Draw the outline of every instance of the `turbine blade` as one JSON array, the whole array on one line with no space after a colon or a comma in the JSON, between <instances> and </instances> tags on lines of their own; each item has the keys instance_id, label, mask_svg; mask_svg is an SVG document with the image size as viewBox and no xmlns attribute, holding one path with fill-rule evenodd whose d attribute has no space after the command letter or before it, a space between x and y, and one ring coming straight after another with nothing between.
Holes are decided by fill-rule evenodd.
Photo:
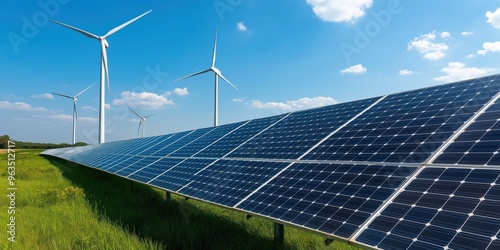
<instances>
[{"instance_id":1,"label":"turbine blade","mask_svg":"<svg viewBox=\"0 0 500 250\"><path fill-rule=\"evenodd\" d=\"M86 91L91 87L95 84L93 84L89 86L85 89L78 93L75 97L76 98L77 97Z\"/></svg>"},{"instance_id":2,"label":"turbine blade","mask_svg":"<svg viewBox=\"0 0 500 250\"><path fill-rule=\"evenodd\" d=\"M73 99L73 97L68 95L61 94L57 93L51 93L51 94L60 96L68 98Z\"/></svg>"},{"instance_id":3,"label":"turbine blade","mask_svg":"<svg viewBox=\"0 0 500 250\"><path fill-rule=\"evenodd\" d=\"M142 117L143 118L147 118L155 115L157 114L153 114L151 115L150 115Z\"/></svg>"},{"instance_id":4,"label":"turbine blade","mask_svg":"<svg viewBox=\"0 0 500 250\"><path fill-rule=\"evenodd\" d=\"M77 110L77 102L74 98L74 113L76 120L78 119Z\"/></svg>"},{"instance_id":5,"label":"turbine blade","mask_svg":"<svg viewBox=\"0 0 500 250\"><path fill-rule=\"evenodd\" d=\"M130 111L132 111L135 115L141 119L142 117L137 113L129 107L128 107Z\"/></svg>"},{"instance_id":6,"label":"turbine blade","mask_svg":"<svg viewBox=\"0 0 500 250\"><path fill-rule=\"evenodd\" d=\"M215 73L230 85L237 90L239 89L228 80L223 76L221 74Z\"/></svg>"},{"instance_id":7,"label":"turbine blade","mask_svg":"<svg viewBox=\"0 0 500 250\"><path fill-rule=\"evenodd\" d=\"M109 74L108 69L108 65L106 49L105 40L101 40L101 52L102 62L104 70L106 85L107 83L108 93L110 92Z\"/></svg>"},{"instance_id":8,"label":"turbine blade","mask_svg":"<svg viewBox=\"0 0 500 250\"><path fill-rule=\"evenodd\" d=\"M175 82L188 78L198 75L211 71L211 69L207 69L207 70L200 71L186 76L178 79L173 82Z\"/></svg>"},{"instance_id":9,"label":"turbine blade","mask_svg":"<svg viewBox=\"0 0 500 250\"><path fill-rule=\"evenodd\" d=\"M217 43L217 39L218 27L216 27L216 29L214 41L213 55L212 60L212 66L210 67L215 67L216 57Z\"/></svg>"},{"instance_id":10,"label":"turbine blade","mask_svg":"<svg viewBox=\"0 0 500 250\"><path fill-rule=\"evenodd\" d=\"M91 33L78 28L74 27L71 26L54 20L49 20L55 23L68 28L78 32L90 38L99 39L99 37Z\"/></svg>"},{"instance_id":11,"label":"turbine blade","mask_svg":"<svg viewBox=\"0 0 500 250\"><path fill-rule=\"evenodd\" d=\"M123 24L116 27L111 30L105 35L103 37L104 39L110 36L119 30L123 28L133 22L147 14L151 12L153 10L150 10L134 18Z\"/></svg>"},{"instance_id":12,"label":"turbine blade","mask_svg":"<svg viewBox=\"0 0 500 250\"><path fill-rule=\"evenodd\" d=\"M137 134L139 134L141 127L143 121L141 119L139 125L138 129Z\"/></svg>"}]
</instances>

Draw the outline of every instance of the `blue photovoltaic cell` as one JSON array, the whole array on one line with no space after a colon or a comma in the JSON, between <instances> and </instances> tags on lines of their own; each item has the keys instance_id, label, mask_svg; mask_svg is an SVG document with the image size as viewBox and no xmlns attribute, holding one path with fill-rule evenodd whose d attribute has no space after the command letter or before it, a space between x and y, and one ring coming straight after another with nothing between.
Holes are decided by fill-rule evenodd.
<instances>
[{"instance_id":1,"label":"blue photovoltaic cell","mask_svg":"<svg viewBox=\"0 0 500 250\"><path fill-rule=\"evenodd\" d=\"M159 140L154 143L148 148L139 153L138 154L138 155L147 156L157 156L162 157L164 156L160 150L165 147L181 139L194 132L194 130L190 130L192 131L188 131L176 133L172 135L165 135L163 140Z\"/></svg>"},{"instance_id":2,"label":"blue photovoltaic cell","mask_svg":"<svg viewBox=\"0 0 500 250\"><path fill-rule=\"evenodd\" d=\"M495 95L500 88L500 81L495 76L477 79L390 95L369 110L336 133L303 158L309 160L329 160L352 161L422 163L434 152L477 111Z\"/></svg>"},{"instance_id":3,"label":"blue photovoltaic cell","mask_svg":"<svg viewBox=\"0 0 500 250\"><path fill-rule=\"evenodd\" d=\"M373 98L364 100L340 104L293 113L281 121L270 128L244 144L227 157L244 158L288 159L296 159L317 143L343 124L378 100L380 98Z\"/></svg>"},{"instance_id":4,"label":"blue photovoltaic cell","mask_svg":"<svg viewBox=\"0 0 500 250\"><path fill-rule=\"evenodd\" d=\"M500 216L500 170L455 168L427 167L380 213L356 239L356 241L375 247L383 249L442 249L446 246L450 249L498 249L499 244Z\"/></svg>"},{"instance_id":5,"label":"blue photovoltaic cell","mask_svg":"<svg viewBox=\"0 0 500 250\"><path fill-rule=\"evenodd\" d=\"M220 160L195 175L190 183L178 192L204 200L228 206L233 206L243 198L247 196L259 186L276 174L290 163L278 162L246 161L232 160Z\"/></svg>"},{"instance_id":6,"label":"blue photovoltaic cell","mask_svg":"<svg viewBox=\"0 0 500 250\"><path fill-rule=\"evenodd\" d=\"M158 156L162 157L166 156L170 154L181 147L193 141L214 129L213 127L209 127L211 128L206 128L195 130L187 134L182 137L177 139L176 141L168 140L169 143L160 143L164 146L163 147L157 151L152 153L149 149L148 152L143 154L150 156Z\"/></svg>"},{"instance_id":7,"label":"blue photovoltaic cell","mask_svg":"<svg viewBox=\"0 0 500 250\"><path fill-rule=\"evenodd\" d=\"M169 134L171 135L161 136L157 136L144 138L145 140L138 143L132 148L130 150L126 150L126 154L131 155L137 155L145 150L146 150L160 142L173 136L173 134Z\"/></svg>"},{"instance_id":8,"label":"blue photovoltaic cell","mask_svg":"<svg viewBox=\"0 0 500 250\"><path fill-rule=\"evenodd\" d=\"M237 208L284 221L307 228L346 238L350 237L394 191L417 167L346 164L297 163L291 166L239 205Z\"/></svg>"},{"instance_id":9,"label":"blue photovoltaic cell","mask_svg":"<svg viewBox=\"0 0 500 250\"><path fill-rule=\"evenodd\" d=\"M457 137L452 144L447 147L444 152L433 162L437 164L462 164L500 166L500 100L498 100L482 114Z\"/></svg>"},{"instance_id":10,"label":"blue photovoltaic cell","mask_svg":"<svg viewBox=\"0 0 500 250\"><path fill-rule=\"evenodd\" d=\"M161 158L160 160L151 165L141 168L130 174L129 174L128 178L136 180L145 183L147 183L158 176L167 171L182 161L183 161L183 159L175 158Z\"/></svg>"},{"instance_id":11,"label":"blue photovoltaic cell","mask_svg":"<svg viewBox=\"0 0 500 250\"><path fill-rule=\"evenodd\" d=\"M183 161L147 183L149 184L172 191L176 191L181 188L192 180L194 174L203 168L216 161L212 159L188 159Z\"/></svg>"},{"instance_id":12,"label":"blue photovoltaic cell","mask_svg":"<svg viewBox=\"0 0 500 250\"><path fill-rule=\"evenodd\" d=\"M134 161L132 164L128 164L122 163L121 165L120 163L121 167L119 170L115 171L115 173L120 175L126 177L132 173L159 160L161 158L155 157L134 157Z\"/></svg>"},{"instance_id":13,"label":"blue photovoltaic cell","mask_svg":"<svg viewBox=\"0 0 500 250\"><path fill-rule=\"evenodd\" d=\"M190 157L211 144L222 138L232 131L240 126L246 122L241 122L237 123L219 126L195 140L183 146L169 155L169 156L174 157Z\"/></svg>"},{"instance_id":14,"label":"blue photovoltaic cell","mask_svg":"<svg viewBox=\"0 0 500 250\"><path fill-rule=\"evenodd\" d=\"M246 141L274 123L281 119L286 115L282 115L259 119L252 120L240 128L223 138L208 147L195 155L197 157L213 157L218 158L222 157Z\"/></svg>"}]
</instances>

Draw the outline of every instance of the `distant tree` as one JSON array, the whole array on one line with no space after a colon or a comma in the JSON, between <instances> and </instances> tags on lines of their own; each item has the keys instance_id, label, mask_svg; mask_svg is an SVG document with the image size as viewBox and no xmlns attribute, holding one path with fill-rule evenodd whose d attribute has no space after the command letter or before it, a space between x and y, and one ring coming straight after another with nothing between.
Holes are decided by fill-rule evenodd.
<instances>
[{"instance_id":1,"label":"distant tree","mask_svg":"<svg viewBox=\"0 0 500 250\"><path fill-rule=\"evenodd\" d=\"M0 148L2 149L6 149L8 146L8 142L10 139L11 138L7 135L4 135L0 136Z\"/></svg>"}]
</instances>

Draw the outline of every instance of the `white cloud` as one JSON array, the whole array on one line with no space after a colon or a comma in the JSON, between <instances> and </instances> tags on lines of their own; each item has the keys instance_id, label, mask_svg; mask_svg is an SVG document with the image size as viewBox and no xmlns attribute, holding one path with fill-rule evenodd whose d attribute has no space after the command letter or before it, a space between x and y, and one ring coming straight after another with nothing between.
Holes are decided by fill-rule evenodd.
<instances>
[{"instance_id":1,"label":"white cloud","mask_svg":"<svg viewBox=\"0 0 500 250\"><path fill-rule=\"evenodd\" d=\"M111 105L107 103L105 103L105 109L110 109L111 107Z\"/></svg>"},{"instance_id":2,"label":"white cloud","mask_svg":"<svg viewBox=\"0 0 500 250\"><path fill-rule=\"evenodd\" d=\"M407 69L403 69L399 71L399 74L402 75L409 75L413 74L413 71Z\"/></svg>"},{"instance_id":3,"label":"white cloud","mask_svg":"<svg viewBox=\"0 0 500 250\"><path fill-rule=\"evenodd\" d=\"M474 32L470 31L472 32L464 32L466 31L460 33L462 34L460 35L465 36L470 36L474 34Z\"/></svg>"},{"instance_id":4,"label":"white cloud","mask_svg":"<svg viewBox=\"0 0 500 250\"><path fill-rule=\"evenodd\" d=\"M423 58L430 60L436 60L440 59L445 56L445 51L449 50L448 47L445 43L436 42L437 32L433 31L433 32L426 34L420 36L413 39L408 45L407 49L410 50L414 49L423 55ZM442 32L440 36L444 38L442 34L448 32Z\"/></svg>"},{"instance_id":5,"label":"white cloud","mask_svg":"<svg viewBox=\"0 0 500 250\"><path fill-rule=\"evenodd\" d=\"M254 100L250 102L250 106L260 109L267 109L285 111L289 111L300 110L318 107L336 104L337 102L336 100L330 97L324 97L321 96L317 97L310 98L306 97L301 99L284 102L263 102L259 100Z\"/></svg>"},{"instance_id":6,"label":"white cloud","mask_svg":"<svg viewBox=\"0 0 500 250\"><path fill-rule=\"evenodd\" d=\"M235 102L242 102L246 99L244 98L233 98L232 101Z\"/></svg>"},{"instance_id":7,"label":"white cloud","mask_svg":"<svg viewBox=\"0 0 500 250\"><path fill-rule=\"evenodd\" d=\"M500 41L496 42L487 42L483 44L483 50L478 51L477 54L481 55L485 55L491 52L500 52Z\"/></svg>"},{"instance_id":8,"label":"white cloud","mask_svg":"<svg viewBox=\"0 0 500 250\"><path fill-rule=\"evenodd\" d=\"M235 25L237 25L237 30L243 32L247 31L247 27L242 23L244 22L239 22Z\"/></svg>"},{"instance_id":9,"label":"white cloud","mask_svg":"<svg viewBox=\"0 0 500 250\"><path fill-rule=\"evenodd\" d=\"M172 91L177 95L180 96L184 96L189 94L188 90L185 86L184 88L176 88Z\"/></svg>"},{"instance_id":10,"label":"white cloud","mask_svg":"<svg viewBox=\"0 0 500 250\"><path fill-rule=\"evenodd\" d=\"M82 106L81 109L86 110L88 110L97 111L98 109L91 106Z\"/></svg>"},{"instance_id":11,"label":"white cloud","mask_svg":"<svg viewBox=\"0 0 500 250\"><path fill-rule=\"evenodd\" d=\"M35 98L43 98L48 99L52 99L55 97L52 94L48 93L42 93L44 94L33 95L30 97Z\"/></svg>"},{"instance_id":12,"label":"white cloud","mask_svg":"<svg viewBox=\"0 0 500 250\"><path fill-rule=\"evenodd\" d=\"M57 120L64 121L66 122L73 121L73 117L72 115L62 114L58 114L56 115L50 115L49 117L53 118ZM84 122L97 123L98 121L98 119L93 117L77 117L78 121L80 122Z\"/></svg>"},{"instance_id":13,"label":"white cloud","mask_svg":"<svg viewBox=\"0 0 500 250\"><path fill-rule=\"evenodd\" d=\"M29 111L38 111L36 112L45 111L49 111L45 108L39 107L33 107L30 105L26 103L22 102L16 102L0 101L0 109L12 110Z\"/></svg>"},{"instance_id":14,"label":"white cloud","mask_svg":"<svg viewBox=\"0 0 500 250\"><path fill-rule=\"evenodd\" d=\"M367 71L367 68L362 66L361 64L357 64L357 65L352 66L348 68L341 70L340 73L344 74L351 73L355 74L359 74L363 73Z\"/></svg>"},{"instance_id":15,"label":"white cloud","mask_svg":"<svg viewBox=\"0 0 500 250\"><path fill-rule=\"evenodd\" d=\"M163 95L158 95L154 93L144 92L140 93L136 92L125 91L121 93L121 99L114 99L113 102L114 105L123 106L139 107L144 108L154 109L158 109L166 105L174 105L174 102Z\"/></svg>"},{"instance_id":16,"label":"white cloud","mask_svg":"<svg viewBox=\"0 0 500 250\"><path fill-rule=\"evenodd\" d=\"M73 120L73 116L71 115L63 114L59 114L57 115L52 115L49 117L62 121L71 121Z\"/></svg>"},{"instance_id":17,"label":"white cloud","mask_svg":"<svg viewBox=\"0 0 500 250\"><path fill-rule=\"evenodd\" d=\"M365 15L365 10L371 8L373 0L306 0L308 4L313 7L313 11L320 19L324 21L335 22L354 22Z\"/></svg>"},{"instance_id":18,"label":"white cloud","mask_svg":"<svg viewBox=\"0 0 500 250\"><path fill-rule=\"evenodd\" d=\"M444 82L452 82L479 77L485 75L494 70L495 69L487 68L465 67L465 63L455 62L450 62L447 67L440 70L446 74L446 75L439 77L434 78L434 80Z\"/></svg>"},{"instance_id":19,"label":"white cloud","mask_svg":"<svg viewBox=\"0 0 500 250\"><path fill-rule=\"evenodd\" d=\"M474 58L477 56L474 54L470 54L465 57L468 59Z\"/></svg>"},{"instance_id":20,"label":"white cloud","mask_svg":"<svg viewBox=\"0 0 500 250\"><path fill-rule=\"evenodd\" d=\"M491 12L491 11L486 12L486 16L488 19L487 23L491 24L494 28L500 29L500 8L497 8L495 12Z\"/></svg>"},{"instance_id":21,"label":"white cloud","mask_svg":"<svg viewBox=\"0 0 500 250\"><path fill-rule=\"evenodd\" d=\"M447 32L441 32L440 34L441 38L446 39L447 38L451 38L451 33Z\"/></svg>"},{"instance_id":22,"label":"white cloud","mask_svg":"<svg viewBox=\"0 0 500 250\"><path fill-rule=\"evenodd\" d=\"M78 121L93 123L98 123L99 120L97 118L91 117L78 117Z\"/></svg>"}]
</instances>

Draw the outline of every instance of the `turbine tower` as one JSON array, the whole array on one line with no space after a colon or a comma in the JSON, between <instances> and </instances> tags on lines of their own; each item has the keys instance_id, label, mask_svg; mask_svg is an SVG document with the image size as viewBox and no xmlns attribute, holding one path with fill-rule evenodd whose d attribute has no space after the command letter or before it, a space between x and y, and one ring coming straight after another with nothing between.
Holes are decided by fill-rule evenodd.
<instances>
[{"instance_id":1,"label":"turbine tower","mask_svg":"<svg viewBox=\"0 0 500 250\"><path fill-rule=\"evenodd\" d=\"M156 115L154 114L146 116L141 116L136 112L129 107L129 110L133 112L140 120L139 126L138 129L138 133L137 131L138 135L140 130L142 125L142 137L146 136L145 135L145 126L146 118Z\"/></svg>"},{"instance_id":2,"label":"turbine tower","mask_svg":"<svg viewBox=\"0 0 500 250\"><path fill-rule=\"evenodd\" d=\"M72 96L56 93L52 93L52 94L68 98L73 100L74 107L73 110L73 135L72 144L74 145L76 142L76 130L77 112L77 97L79 96L95 84L93 84L91 85L77 94L78 95Z\"/></svg>"},{"instance_id":3,"label":"turbine tower","mask_svg":"<svg viewBox=\"0 0 500 250\"><path fill-rule=\"evenodd\" d=\"M150 10L125 23L112 29L107 33L103 36L98 36L91 33L71 26L51 19L51 21L80 33L86 36L100 41L101 47L101 55L100 80L100 96L99 119L99 143L105 143L105 86L107 83L108 91L109 93L110 89L108 69L108 64L106 50L109 46L108 41L107 43L106 38L133 22L152 11Z\"/></svg>"},{"instance_id":4,"label":"turbine tower","mask_svg":"<svg viewBox=\"0 0 500 250\"><path fill-rule=\"evenodd\" d=\"M214 126L217 127L218 125L218 78L220 77L226 82L237 90L238 90L236 86L234 85L222 75L220 70L215 67L216 58L217 42L217 36L218 28L216 28L214 43L213 54L212 59L212 63L210 68L202 71L197 72L175 80L175 82L188 78L209 72L213 72L215 76L215 84L214 117Z\"/></svg>"}]
</instances>

